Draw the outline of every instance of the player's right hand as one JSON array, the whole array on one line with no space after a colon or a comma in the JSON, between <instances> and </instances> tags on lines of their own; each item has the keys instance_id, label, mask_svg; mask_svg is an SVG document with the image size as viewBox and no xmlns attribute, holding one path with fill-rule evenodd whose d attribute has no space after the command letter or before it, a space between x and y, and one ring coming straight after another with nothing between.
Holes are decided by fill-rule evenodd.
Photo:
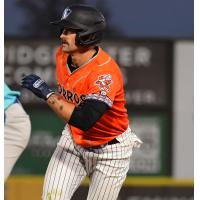
<instances>
[{"instance_id":1,"label":"player's right hand","mask_svg":"<svg viewBox=\"0 0 200 200\"><path fill-rule=\"evenodd\" d=\"M50 95L54 93L54 91L50 88L49 87L44 80L43 80L38 76L34 74L29 74L31 75L28 75L24 77L23 78L21 82L21 86L30 90L31 91L37 96L45 100L47 100Z\"/></svg>"}]
</instances>

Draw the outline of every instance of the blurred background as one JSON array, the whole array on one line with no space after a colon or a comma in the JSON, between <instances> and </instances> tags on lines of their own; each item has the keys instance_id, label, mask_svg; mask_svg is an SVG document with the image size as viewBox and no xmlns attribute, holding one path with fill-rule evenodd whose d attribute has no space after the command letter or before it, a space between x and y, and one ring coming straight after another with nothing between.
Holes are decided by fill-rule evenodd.
<instances>
[{"instance_id":1,"label":"blurred background","mask_svg":"<svg viewBox=\"0 0 200 200\"><path fill-rule=\"evenodd\" d=\"M4 75L6 83L13 89L20 90L22 94L20 100L31 117L32 127L32 135L28 146L18 161L10 177L5 185L5 200L24 200L41 199L43 177L52 153L60 136L64 123L44 103L29 92L20 88L19 84L23 74L35 73L47 81L52 87L56 89L55 68L55 51L60 42L58 36L59 30L49 24L49 22L60 18L65 7L73 3L78 3L94 5L104 13L108 24L105 34L105 40L101 45L120 65L124 78L126 101L131 126L144 143L140 150L135 150L132 157L128 176L120 193L119 200L190 200L194 199L193 190L194 164L193 151L193 99L194 47L193 37L194 31L194 2L186 0L170 0L166 1L158 0L149 1L143 0L128 0L124 1L116 0L45 0L41 1L29 0L5 0L4 5L4 21L5 43L4 57L5 61ZM88 187L88 179L86 179L76 193L73 199L79 200L86 199Z\"/></svg>"}]
</instances>

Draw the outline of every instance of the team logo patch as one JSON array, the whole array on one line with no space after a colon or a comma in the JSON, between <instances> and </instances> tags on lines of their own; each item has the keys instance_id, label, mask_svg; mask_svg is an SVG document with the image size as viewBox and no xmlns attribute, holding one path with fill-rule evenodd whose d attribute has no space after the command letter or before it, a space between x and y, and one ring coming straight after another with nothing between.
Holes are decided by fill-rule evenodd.
<instances>
[{"instance_id":1,"label":"team logo patch","mask_svg":"<svg viewBox=\"0 0 200 200\"><path fill-rule=\"evenodd\" d=\"M71 9L67 8L66 8L63 13L61 20L66 19L70 14L72 12Z\"/></svg>"},{"instance_id":2,"label":"team logo patch","mask_svg":"<svg viewBox=\"0 0 200 200\"><path fill-rule=\"evenodd\" d=\"M103 75L99 76L97 81L95 81L95 84L99 86L101 95L106 95L109 91L110 87L109 87L112 83L111 75L109 74L105 74L107 75Z\"/></svg>"}]
</instances>

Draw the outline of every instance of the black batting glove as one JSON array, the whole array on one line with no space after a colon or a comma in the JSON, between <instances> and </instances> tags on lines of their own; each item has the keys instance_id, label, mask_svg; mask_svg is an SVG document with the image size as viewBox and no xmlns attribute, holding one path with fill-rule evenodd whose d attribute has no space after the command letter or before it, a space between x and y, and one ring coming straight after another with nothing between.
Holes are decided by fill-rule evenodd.
<instances>
[{"instance_id":1,"label":"black batting glove","mask_svg":"<svg viewBox=\"0 0 200 200\"><path fill-rule=\"evenodd\" d=\"M40 98L45 99L43 100L47 100L50 95L54 93L55 92L51 89L49 87L44 80L43 80L38 76L34 74L30 74L32 75L28 75L24 77L23 78L21 82L21 86L24 88L26 88L33 92L34 94Z\"/></svg>"}]
</instances>

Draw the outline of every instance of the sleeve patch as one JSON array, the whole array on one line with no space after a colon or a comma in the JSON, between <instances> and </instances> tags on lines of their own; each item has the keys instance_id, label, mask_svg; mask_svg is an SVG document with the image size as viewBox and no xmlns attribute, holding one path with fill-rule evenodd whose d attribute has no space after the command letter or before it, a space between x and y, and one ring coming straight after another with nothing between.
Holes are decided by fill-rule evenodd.
<instances>
[{"instance_id":1,"label":"sleeve patch","mask_svg":"<svg viewBox=\"0 0 200 200\"><path fill-rule=\"evenodd\" d=\"M103 96L98 94L91 94L87 95L85 99L90 99L97 100L101 101L105 103L110 107L112 107L113 102L106 96L104 94Z\"/></svg>"},{"instance_id":2,"label":"sleeve patch","mask_svg":"<svg viewBox=\"0 0 200 200\"><path fill-rule=\"evenodd\" d=\"M109 74L105 74L107 75L102 75L97 78L99 79L95 81L95 84L99 86L100 90L100 94L102 95L106 95L109 91L110 90L110 86L113 82L111 78L111 75Z\"/></svg>"}]
</instances>

